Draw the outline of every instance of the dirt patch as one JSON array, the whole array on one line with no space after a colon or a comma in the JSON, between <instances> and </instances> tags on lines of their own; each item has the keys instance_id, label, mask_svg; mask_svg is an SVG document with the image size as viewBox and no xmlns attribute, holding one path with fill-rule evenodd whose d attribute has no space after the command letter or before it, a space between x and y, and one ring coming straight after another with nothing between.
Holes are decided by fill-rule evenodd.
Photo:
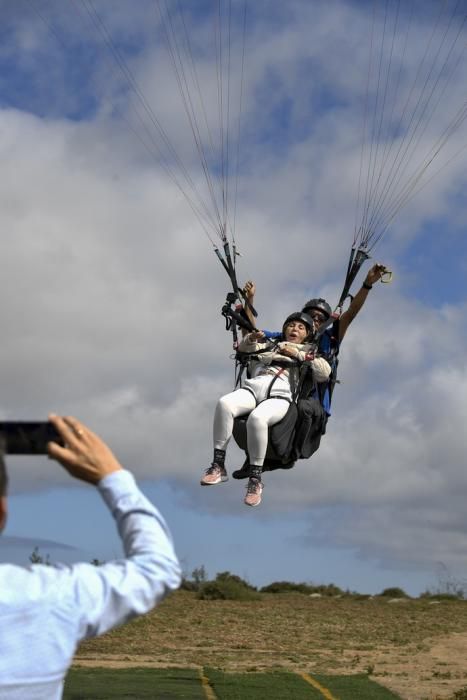
<instances>
[{"instance_id":1,"label":"dirt patch","mask_svg":"<svg viewBox=\"0 0 467 700\"><path fill-rule=\"evenodd\" d=\"M425 649L420 650L416 645L408 645L401 649L391 647L378 649L372 652L358 652L355 670L371 672L369 676L382 685L386 686L406 700L420 700L440 698L451 698L456 690L467 687L467 633L455 633L434 639L427 639L424 643ZM340 669L336 669L336 672L348 673L348 663ZM353 652L348 652L351 661Z\"/></svg>"}]
</instances>

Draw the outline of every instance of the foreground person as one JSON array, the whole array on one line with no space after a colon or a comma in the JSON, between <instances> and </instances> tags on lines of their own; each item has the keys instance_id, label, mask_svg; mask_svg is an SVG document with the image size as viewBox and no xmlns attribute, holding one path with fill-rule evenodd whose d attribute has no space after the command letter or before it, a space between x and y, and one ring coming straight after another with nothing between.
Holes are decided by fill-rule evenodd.
<instances>
[{"instance_id":1,"label":"foreground person","mask_svg":"<svg viewBox=\"0 0 467 700\"><path fill-rule=\"evenodd\" d=\"M244 503L249 506L258 506L261 502L263 486L262 481L262 470L268 446L268 428L280 421L285 416L293 399L293 387L296 382L299 363L309 361L317 382L326 382L332 369L324 358L310 355L312 346L306 342L314 327L314 321L306 314L298 312L289 316L284 323L280 342L271 346L270 341L265 342L264 333L259 331L246 335L240 343L239 351L258 355L250 366L251 377L245 380L242 388L236 390L220 398L216 407L213 430L214 455L212 464L206 469L201 481L201 485L216 485L228 480L225 464L226 449L232 435L234 420L237 416L250 415L246 425L249 460L249 479Z\"/></svg>"},{"instance_id":2,"label":"foreground person","mask_svg":"<svg viewBox=\"0 0 467 700\"><path fill-rule=\"evenodd\" d=\"M73 477L96 486L116 522L125 552L124 557L97 567L86 563L63 566L32 565L27 568L9 564L0 564L0 699L6 700L59 700L62 696L64 677L80 640L106 633L110 629L150 610L180 584L180 569L167 526L158 511L139 490L131 473L123 469L106 444L78 420L50 415L49 419L59 433L65 446L52 442L48 444L49 456L59 462ZM7 475L3 459L0 454L0 531L5 526L7 513Z\"/></svg>"}]
</instances>

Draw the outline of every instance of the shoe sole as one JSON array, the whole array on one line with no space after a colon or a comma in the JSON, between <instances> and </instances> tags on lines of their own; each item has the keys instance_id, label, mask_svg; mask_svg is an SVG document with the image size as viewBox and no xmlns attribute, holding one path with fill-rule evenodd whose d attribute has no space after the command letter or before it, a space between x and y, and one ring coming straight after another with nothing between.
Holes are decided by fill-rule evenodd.
<instances>
[{"instance_id":1,"label":"shoe sole","mask_svg":"<svg viewBox=\"0 0 467 700\"><path fill-rule=\"evenodd\" d=\"M256 503L249 503L245 501L244 502L245 505L252 507L256 507L260 505L261 503L261 499Z\"/></svg>"},{"instance_id":2,"label":"shoe sole","mask_svg":"<svg viewBox=\"0 0 467 700\"><path fill-rule=\"evenodd\" d=\"M260 505L262 501L262 491L259 499L258 502L254 503L249 503L245 500L244 499L244 504L251 507L256 507Z\"/></svg>"},{"instance_id":3,"label":"shoe sole","mask_svg":"<svg viewBox=\"0 0 467 700\"><path fill-rule=\"evenodd\" d=\"M217 485L224 482L228 481L229 476L222 476L218 481L212 482L205 482L202 480L200 481L200 485L207 485L205 486Z\"/></svg>"}]
</instances>

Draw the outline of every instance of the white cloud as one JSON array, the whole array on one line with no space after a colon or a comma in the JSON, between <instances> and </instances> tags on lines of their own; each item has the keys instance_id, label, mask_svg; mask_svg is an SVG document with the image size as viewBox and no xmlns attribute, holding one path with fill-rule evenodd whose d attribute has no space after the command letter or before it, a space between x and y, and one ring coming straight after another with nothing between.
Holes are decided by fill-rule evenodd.
<instances>
[{"instance_id":1,"label":"white cloud","mask_svg":"<svg viewBox=\"0 0 467 700\"><path fill-rule=\"evenodd\" d=\"M66 119L70 103L65 79L57 81L57 102L47 117L11 108L0 111L0 150L4 175L0 187L0 218L4 264L1 279L3 341L0 350L2 373L1 414L10 418L41 418L50 410L76 414L105 436L139 477L175 478L188 499L195 499L198 477L211 458L211 422L216 398L232 387L230 338L223 330L219 311L228 288L227 279L182 196L117 116L133 117L116 73L101 69L91 90L107 79L103 100L81 122ZM277 514L295 509L324 508L323 526L315 535L368 553L421 562L438 559L460 562L465 541L461 497L465 486L463 433L466 414L465 305L435 306L408 296L397 275L392 287L376 289L345 341L340 369L343 383L335 392L335 413L319 454L290 473L268 475L265 498ZM299 1L283 26L254 24L245 97L245 167L239 180L238 235L241 277L256 278L262 326L279 327L285 315L315 293L337 299L353 230L361 116L358 108L367 48L351 39L366 18L350 4L334 2L311 9ZM113 18L105 16L113 30L122 34L131 14L131 38L143 37L132 64L146 93L157 101L163 93L162 115L171 118L171 132L188 160L188 132L175 108L175 88L158 53L148 42L149 29L141 25L145 17L121 1ZM428 217L445 217L446 224L462 222L466 203L454 201L466 176L457 162L411 204L385 250L402 250ZM16 49L30 52L30 67L44 49L44 30L24 24ZM39 475L34 467L21 469L17 487L42 486L45 478L64 480L50 464ZM235 506L233 491L206 506L220 513ZM322 92L325 87L341 99L327 109ZM414 264L414 289L421 273ZM282 123L279 111L291 103ZM207 92L213 91L213 78L207 78ZM26 32L37 32L38 44Z\"/></svg>"}]
</instances>

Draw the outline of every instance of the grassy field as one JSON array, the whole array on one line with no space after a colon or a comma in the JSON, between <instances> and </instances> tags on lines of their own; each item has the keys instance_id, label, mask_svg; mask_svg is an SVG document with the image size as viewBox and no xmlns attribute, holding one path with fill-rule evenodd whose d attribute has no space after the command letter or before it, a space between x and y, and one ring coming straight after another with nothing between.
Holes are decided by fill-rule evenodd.
<instances>
[{"instance_id":1,"label":"grassy field","mask_svg":"<svg viewBox=\"0 0 467 700\"><path fill-rule=\"evenodd\" d=\"M193 670L174 669L166 670L132 668L124 670L115 671L97 669L75 670L70 671L67 677L63 696L64 700L115 700L120 698L142 700L149 698L163 698L167 700L180 700L185 697L194 700L205 700L206 696L204 692L199 673Z\"/></svg>"},{"instance_id":2,"label":"grassy field","mask_svg":"<svg viewBox=\"0 0 467 700\"><path fill-rule=\"evenodd\" d=\"M299 675L288 672L254 673L242 673L228 674L212 669L204 669L199 671L183 669L146 669L135 668L123 670L72 670L67 678L63 700L143 700L150 698L157 700L318 700L324 698L331 700L399 700L396 695L362 675L340 677Z\"/></svg>"},{"instance_id":3,"label":"grassy field","mask_svg":"<svg viewBox=\"0 0 467 700\"><path fill-rule=\"evenodd\" d=\"M262 672L286 672L341 676L361 674L389 687L403 697L415 700L419 698L452 697L455 690L467 686L467 602L417 600L389 603L387 599L315 598L298 594L262 594L258 601L202 601L191 592L179 591L152 613L103 637L81 645L75 660L78 665L92 665L113 667L140 666L149 668L212 669L224 673L251 674Z\"/></svg>"}]
</instances>

